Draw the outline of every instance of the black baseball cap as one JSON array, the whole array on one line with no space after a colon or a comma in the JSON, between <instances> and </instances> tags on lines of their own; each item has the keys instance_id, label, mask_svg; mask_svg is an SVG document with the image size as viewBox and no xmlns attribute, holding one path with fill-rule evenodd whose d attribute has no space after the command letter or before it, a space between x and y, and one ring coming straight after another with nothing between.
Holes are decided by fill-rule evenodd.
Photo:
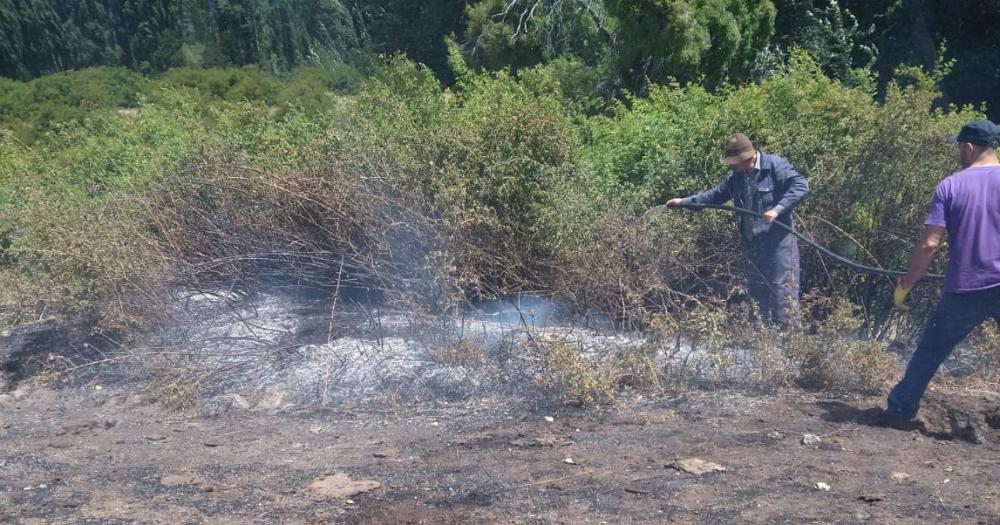
<instances>
[{"instance_id":1,"label":"black baseball cap","mask_svg":"<svg viewBox=\"0 0 1000 525\"><path fill-rule=\"evenodd\" d=\"M949 137L948 142L953 143L964 142L993 148L997 147L1000 142L1000 127L988 120L977 120L969 123L963 126L958 135Z\"/></svg>"}]
</instances>

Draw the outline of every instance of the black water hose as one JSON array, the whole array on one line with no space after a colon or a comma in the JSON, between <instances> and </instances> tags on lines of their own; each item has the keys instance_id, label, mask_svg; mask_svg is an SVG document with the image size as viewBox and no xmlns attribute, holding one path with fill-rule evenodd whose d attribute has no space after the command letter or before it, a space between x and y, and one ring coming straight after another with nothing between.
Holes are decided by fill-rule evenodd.
<instances>
[{"instance_id":1,"label":"black water hose","mask_svg":"<svg viewBox=\"0 0 1000 525\"><path fill-rule=\"evenodd\" d=\"M840 255L819 244L812 239L796 231L790 226L778 221L770 223L785 229L807 244L840 264L864 273L889 277L902 277L906 272L887 270L866 265ZM725 205L688 203L674 206L660 205L652 209L690 209L694 210L709 209L714 209L759 217L763 214L748 209ZM941 280L946 277L942 274L929 274L924 277L931 279L937 279Z\"/></svg>"}]
</instances>

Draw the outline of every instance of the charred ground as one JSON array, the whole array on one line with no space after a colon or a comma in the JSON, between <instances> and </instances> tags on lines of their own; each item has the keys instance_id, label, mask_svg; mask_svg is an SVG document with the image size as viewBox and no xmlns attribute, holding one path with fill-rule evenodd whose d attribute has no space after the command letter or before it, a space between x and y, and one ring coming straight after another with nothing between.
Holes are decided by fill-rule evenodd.
<instances>
[{"instance_id":1,"label":"charred ground","mask_svg":"<svg viewBox=\"0 0 1000 525\"><path fill-rule=\"evenodd\" d=\"M820 398L798 392L764 397L721 392L691 392L677 396L627 400L617 409L592 409L520 399L485 397L454 403L435 401L361 410L230 411L214 416L198 416L170 410L109 389L57 389L25 386L3 397L0 497L2 523L193 523L525 523L995 523L1000 517L997 458L996 399L959 392L935 393L927 412L931 425L928 432L903 432L876 425L877 398ZM950 409L979 418L987 443L976 445L953 436L946 414ZM726 471L695 475L671 467L679 459L699 458L722 465ZM804 434L818 435L819 444L802 445Z\"/></svg>"},{"instance_id":2,"label":"charred ground","mask_svg":"<svg viewBox=\"0 0 1000 525\"><path fill-rule=\"evenodd\" d=\"M778 364L740 360L741 352L718 354L681 339L649 354L649 334L627 334L592 326L544 325L549 316L537 302L515 311L491 304L478 315L425 332L408 316L340 306L332 333L329 304L301 298L261 297L250 303L199 295L186 302L189 317L126 347L63 345L75 352L55 357L40 351L29 375L8 373L8 391L0 396L0 523L23 524L438 523L996 523L1000 518L997 453L1000 448L1000 396L966 387L985 383L955 376L969 367L961 358L951 360L922 413L928 424L924 431L904 432L879 425L881 396L839 395L786 387L764 391L754 366ZM686 381L653 388L618 380L619 393L586 406L576 394L588 392L579 367L622 361L631 347ZM583 361L557 364L544 341L570 347ZM700 474L682 471L677 461L698 458L725 469ZM28 349L53 328L44 323L16 339ZM525 323L533 315L542 319L537 327ZM728 368L718 365L722 356L734 361Z\"/></svg>"}]
</instances>

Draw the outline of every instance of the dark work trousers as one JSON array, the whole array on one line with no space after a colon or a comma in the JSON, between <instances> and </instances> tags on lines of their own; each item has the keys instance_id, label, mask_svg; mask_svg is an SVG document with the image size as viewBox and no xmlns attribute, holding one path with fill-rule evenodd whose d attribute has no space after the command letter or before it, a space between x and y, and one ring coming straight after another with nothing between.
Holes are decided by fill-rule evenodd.
<instances>
[{"instance_id":1,"label":"dark work trousers","mask_svg":"<svg viewBox=\"0 0 1000 525\"><path fill-rule=\"evenodd\" d=\"M747 257L745 270L747 274L749 295L756 304L762 322L767 326L798 327L798 304L800 289L800 259L797 239L787 232L773 230L757 237L754 241L744 242L745 253Z\"/></svg>"},{"instance_id":2,"label":"dark work trousers","mask_svg":"<svg viewBox=\"0 0 1000 525\"><path fill-rule=\"evenodd\" d=\"M945 293L939 301L923 332L917 347L909 362L903 378L890 393L887 404L887 415L890 420L905 422L914 419L919 408L920 401L929 383L941 364L949 355L957 344L989 317L1000 323L1000 286L989 290L967 293Z\"/></svg>"}]
</instances>

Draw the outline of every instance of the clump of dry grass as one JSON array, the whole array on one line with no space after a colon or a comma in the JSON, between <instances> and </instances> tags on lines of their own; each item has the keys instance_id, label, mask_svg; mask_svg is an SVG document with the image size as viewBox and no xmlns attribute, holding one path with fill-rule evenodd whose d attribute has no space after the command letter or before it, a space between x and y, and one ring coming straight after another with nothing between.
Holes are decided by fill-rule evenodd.
<instances>
[{"instance_id":1,"label":"clump of dry grass","mask_svg":"<svg viewBox=\"0 0 1000 525\"><path fill-rule=\"evenodd\" d=\"M821 320L813 322L811 333L794 336L789 340L789 353L796 362L798 370L796 381L799 385L810 388L870 394L883 392L887 384L897 371L898 365L897 359L883 343L868 337L862 332L864 322L857 307L845 300L835 300L828 306L826 316Z\"/></svg>"},{"instance_id":2,"label":"clump of dry grass","mask_svg":"<svg viewBox=\"0 0 1000 525\"><path fill-rule=\"evenodd\" d=\"M204 385L196 381L191 381L187 375L171 374L164 376L163 380L150 387L152 398L175 410L188 410L194 407L201 396Z\"/></svg>"},{"instance_id":3,"label":"clump of dry grass","mask_svg":"<svg viewBox=\"0 0 1000 525\"><path fill-rule=\"evenodd\" d=\"M752 324L746 308L696 307L680 316L659 313L649 315L643 344L604 350L598 354L583 351L581 345L565 339L542 339L535 349L540 359L535 382L586 404L611 403L623 389L657 392L703 386L731 386L769 392L796 387L837 392L870 394L881 393L897 372L897 359L881 342L861 337L862 318L847 301L833 301L821 322L817 321L801 331L775 331Z\"/></svg>"},{"instance_id":4,"label":"clump of dry grass","mask_svg":"<svg viewBox=\"0 0 1000 525\"><path fill-rule=\"evenodd\" d=\"M565 397L587 405L616 404L618 395L624 389L652 392L664 392L663 374L654 354L642 347L617 349L610 355L604 357L586 354L575 342L556 337L541 340L532 346L539 360L534 376L536 385L559 393Z\"/></svg>"},{"instance_id":5,"label":"clump of dry grass","mask_svg":"<svg viewBox=\"0 0 1000 525\"><path fill-rule=\"evenodd\" d=\"M427 346L427 351L432 360L437 363L450 366L458 366L473 369L486 367L489 361L486 351L485 343L480 337L470 337L448 341L435 341Z\"/></svg>"},{"instance_id":6,"label":"clump of dry grass","mask_svg":"<svg viewBox=\"0 0 1000 525\"><path fill-rule=\"evenodd\" d=\"M969 376L963 379L967 388L989 392L1000 393L1000 327L995 323L987 321L971 334L961 350L974 361L975 369Z\"/></svg>"}]
</instances>

